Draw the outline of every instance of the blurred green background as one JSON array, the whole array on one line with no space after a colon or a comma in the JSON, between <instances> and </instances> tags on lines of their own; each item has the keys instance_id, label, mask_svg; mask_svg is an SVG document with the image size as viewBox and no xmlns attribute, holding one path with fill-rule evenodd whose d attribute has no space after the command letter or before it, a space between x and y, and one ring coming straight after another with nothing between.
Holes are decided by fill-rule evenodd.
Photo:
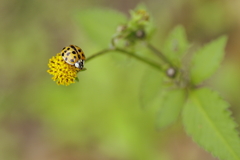
<instances>
[{"instance_id":1,"label":"blurred green background","mask_svg":"<svg viewBox=\"0 0 240 160\"><path fill-rule=\"evenodd\" d=\"M59 86L51 80L51 76L46 72L48 68L48 60L65 46L71 44L75 44L82 47L87 57L109 46L105 41L115 32L117 24L113 23L105 17L95 14L95 10L113 10L129 17L128 11L141 2L146 5L156 25L157 31L151 43L159 47L171 29L178 24L183 24L186 28L188 39L193 42L204 43L223 34L229 35L226 51L226 57L220 69L206 84L212 88L220 92L221 96L230 103L235 120L240 124L240 89L239 85L240 79L240 55L240 25L240 1L216 0L152 0L142 1L134 0L128 1L94 0L84 1L70 0L66 1L28 0L0 0L0 76L0 160L203 160L215 160L212 156L199 147L184 133L181 121L166 130L158 131L155 126L156 120L156 113L154 108L145 109L141 108L139 91L146 70L152 69L139 62L124 55L107 54L93 60L86 64L87 71L80 73L79 78L80 82L67 86ZM89 35L82 23L90 21L96 33ZM94 21L84 15L86 9L100 20ZM124 22L125 18L119 14L119 22ZM108 29L99 28L98 24L105 25ZM94 39L102 39L104 43L97 43Z\"/></svg>"}]
</instances>

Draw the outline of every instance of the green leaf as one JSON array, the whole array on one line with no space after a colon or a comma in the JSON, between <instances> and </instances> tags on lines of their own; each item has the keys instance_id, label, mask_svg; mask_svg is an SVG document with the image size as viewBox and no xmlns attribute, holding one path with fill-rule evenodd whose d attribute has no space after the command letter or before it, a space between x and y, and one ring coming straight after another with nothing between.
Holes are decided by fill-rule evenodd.
<instances>
[{"instance_id":1,"label":"green leaf","mask_svg":"<svg viewBox=\"0 0 240 160\"><path fill-rule=\"evenodd\" d=\"M183 106L185 102L185 90L181 89L174 89L176 90L172 90L166 93L165 98L163 101L162 106L160 110L160 112L158 116L157 126L161 129L166 127L170 125L175 122L178 118L182 109Z\"/></svg>"},{"instance_id":2,"label":"green leaf","mask_svg":"<svg viewBox=\"0 0 240 160\"><path fill-rule=\"evenodd\" d=\"M230 116L230 113L228 109L229 105L225 101L221 99L217 93L205 88L202 89L198 89L190 92L189 99L184 107L183 112L183 122L186 131L198 144L211 153L215 156L222 160L240 160L240 140L238 134L236 130L236 124Z\"/></svg>"},{"instance_id":3,"label":"green leaf","mask_svg":"<svg viewBox=\"0 0 240 160\"><path fill-rule=\"evenodd\" d=\"M140 88L140 103L144 108L147 106L151 105L151 101L152 102L156 99L158 99L159 102L162 99L158 97L157 97L163 88L163 79L164 75L160 72L151 68L147 70L142 79L142 80Z\"/></svg>"},{"instance_id":4,"label":"green leaf","mask_svg":"<svg viewBox=\"0 0 240 160\"><path fill-rule=\"evenodd\" d=\"M89 10L83 10L76 13L76 19L80 26L89 38L93 41L102 46L108 46L115 32L116 32L117 26L125 22L126 20L126 16L117 11L105 8L100 9L98 8L93 9Z\"/></svg>"},{"instance_id":5,"label":"green leaf","mask_svg":"<svg viewBox=\"0 0 240 160\"><path fill-rule=\"evenodd\" d=\"M192 66L191 67L190 74L193 84L198 84L202 82L211 76L216 70L220 65L220 64L224 57L224 49L227 41L227 37L225 36L221 36L221 37L213 41L206 45L198 51L197 52L194 56L191 63Z\"/></svg>"},{"instance_id":6,"label":"green leaf","mask_svg":"<svg viewBox=\"0 0 240 160\"><path fill-rule=\"evenodd\" d=\"M164 55L165 54L168 58L169 60L176 64L178 64L183 56L185 53L186 55L187 50L189 47L189 42L188 42L184 27L182 25L178 25L171 31L169 35L165 41L163 48Z\"/></svg>"}]
</instances>

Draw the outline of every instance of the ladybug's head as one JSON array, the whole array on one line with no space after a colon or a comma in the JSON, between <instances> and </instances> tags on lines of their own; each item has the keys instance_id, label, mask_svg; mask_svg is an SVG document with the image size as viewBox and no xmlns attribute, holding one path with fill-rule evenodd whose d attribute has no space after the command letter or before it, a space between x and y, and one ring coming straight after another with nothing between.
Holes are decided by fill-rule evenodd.
<instances>
[{"instance_id":1,"label":"ladybug's head","mask_svg":"<svg viewBox=\"0 0 240 160\"><path fill-rule=\"evenodd\" d=\"M80 60L74 64L75 66L76 67L80 69L82 69L84 66L84 60Z\"/></svg>"}]
</instances>

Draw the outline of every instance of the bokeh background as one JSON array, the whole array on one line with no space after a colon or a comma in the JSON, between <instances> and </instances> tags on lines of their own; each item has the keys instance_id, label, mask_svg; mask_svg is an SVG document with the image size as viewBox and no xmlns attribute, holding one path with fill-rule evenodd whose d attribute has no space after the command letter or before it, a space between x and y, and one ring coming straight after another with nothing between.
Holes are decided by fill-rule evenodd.
<instances>
[{"instance_id":1,"label":"bokeh background","mask_svg":"<svg viewBox=\"0 0 240 160\"><path fill-rule=\"evenodd\" d=\"M240 1L218 0L148 0L144 1L132 0L113 1L109 0L70 0L66 1L50 0L0 0L0 160L203 160L217 160L200 148L184 132L180 121L163 131L158 131L155 126L156 118L155 110L141 108L139 97L141 83L148 66L122 55L107 54L93 60L86 64L87 71L83 72L79 75L80 82L67 86L59 86L51 80L51 76L46 72L48 68L48 60L65 46L71 44L75 44L82 47L87 57L110 45L97 43L94 39L94 34L89 36L81 21L85 10L93 12L98 9L113 10L129 17L129 9L134 9L139 2L144 2L152 17L156 26L156 33L152 42L158 47L172 28L178 24L184 25L190 41L202 44L223 34L228 34L229 38L226 50L226 56L218 72L208 81L207 85L218 91L222 97L230 103L235 120L240 124L240 89L239 85L240 81L240 44ZM105 23L106 26L113 25L112 30L104 30L97 25L105 22L106 17L96 16L100 20L92 22L92 27L96 28L95 33L110 35L115 32L114 24ZM83 22L93 20L84 18ZM96 39L102 38L96 35Z\"/></svg>"}]
</instances>

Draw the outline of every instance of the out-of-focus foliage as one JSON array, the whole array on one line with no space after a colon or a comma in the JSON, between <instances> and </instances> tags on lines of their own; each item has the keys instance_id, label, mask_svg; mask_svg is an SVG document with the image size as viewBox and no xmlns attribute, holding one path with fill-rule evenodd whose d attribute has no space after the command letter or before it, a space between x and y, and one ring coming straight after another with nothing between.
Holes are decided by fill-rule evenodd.
<instances>
[{"instance_id":1,"label":"out-of-focus foliage","mask_svg":"<svg viewBox=\"0 0 240 160\"><path fill-rule=\"evenodd\" d=\"M67 87L63 86L57 86L46 72L48 59L60 51L62 47L71 44L75 44L82 47L87 57L98 51L105 41L94 41L91 34L84 32L80 21L76 21L77 13L92 10L89 14L93 13L96 9L104 7L129 15L127 11L137 5L138 1L85 1L72 0L68 1L51 1L1 0L0 11L1 22L0 27L0 75L0 159L9 160L16 159L20 160L33 159L37 160L98 159L131 160L146 159L153 160L157 159L166 160L197 159L213 160L211 156L196 145L183 133L181 124L176 124L166 131L157 132L155 126L156 116L151 109L145 110L141 109L139 99L139 89L146 66L139 63L122 55L105 55L86 64L87 71L83 72L79 75L79 83ZM239 55L240 49L238 44L239 40L239 2L200 0L159 1L149 0L146 4L153 17L157 30L153 37L153 43L162 47L163 41L173 26L180 23L184 25L190 40L196 40L201 43L224 33L229 35L229 43L227 47L227 56L221 69L208 84L221 92L233 106L234 114L239 123L239 98L235 95L239 95ZM96 39L101 40L101 34L110 34L115 31L109 31L98 26L104 27L112 24L103 24L109 17L99 17L100 22L96 23L92 22L99 34ZM121 63L116 62L115 59L122 59ZM115 20L123 21L124 17ZM82 19L87 21L92 19Z\"/></svg>"},{"instance_id":2,"label":"out-of-focus foliage","mask_svg":"<svg viewBox=\"0 0 240 160\"><path fill-rule=\"evenodd\" d=\"M225 45L227 40L226 36L223 36L208 44L198 51L194 56L192 62L192 67L190 70L191 77L192 81L194 84L198 84L202 82L211 76L218 68L224 57L224 50L226 45Z\"/></svg>"},{"instance_id":3,"label":"out-of-focus foliage","mask_svg":"<svg viewBox=\"0 0 240 160\"><path fill-rule=\"evenodd\" d=\"M160 109L160 113L159 113L157 121L158 127L162 129L167 127L176 121L180 117L182 109L186 99L185 90L181 89L176 89L174 90L168 91L162 101L162 105Z\"/></svg>"},{"instance_id":4,"label":"out-of-focus foliage","mask_svg":"<svg viewBox=\"0 0 240 160\"><path fill-rule=\"evenodd\" d=\"M189 58L190 64L190 69L185 70L186 67L175 67L178 72L179 77L173 76L175 77L170 76L169 82L173 84L167 87L167 85L163 85L163 81L157 81L162 83L161 87L157 86L162 92L165 91L166 93L165 97L154 95L158 101L162 101L160 108L160 113L158 116L158 127L163 128L168 127L171 123L175 122L182 111L181 111L183 107L183 115L182 113L183 124L187 132L198 144L218 158L223 159L228 159L237 160L240 158L239 151L240 141L236 127L236 122L231 118L227 103L219 97L219 95L208 89L199 89L198 84L207 79L216 71L223 59L224 51L226 44L226 35L219 38L206 45L193 54L192 58ZM172 40L168 40L170 44L175 44L175 48L169 62L167 58L165 61L170 64L177 58L181 65L183 64L181 56L179 59L179 51L182 48L180 44L186 43L186 38L178 38L181 37L186 37L183 30L179 30L179 25L172 33L178 31L179 34L170 34ZM148 92L143 92L144 97L148 97ZM146 87L145 87L149 92L153 89ZM178 88L168 92L171 88Z\"/></svg>"},{"instance_id":5,"label":"out-of-focus foliage","mask_svg":"<svg viewBox=\"0 0 240 160\"><path fill-rule=\"evenodd\" d=\"M75 20L76 18L77 23L84 31L84 35L89 38L93 42L95 42L96 46L105 47L109 46L110 41L109 41L112 37L118 25L126 21L126 17L122 14L112 9L106 8L89 8L89 9L78 11L76 11Z\"/></svg>"},{"instance_id":6,"label":"out-of-focus foliage","mask_svg":"<svg viewBox=\"0 0 240 160\"><path fill-rule=\"evenodd\" d=\"M182 58L187 52L188 47L189 49L189 43L186 36L185 29L184 30L183 26L178 26L174 28L174 29L169 35L166 39L164 43L163 50L163 51L168 58L176 65L178 66L182 63L179 62L179 59L183 59Z\"/></svg>"},{"instance_id":7,"label":"out-of-focus foliage","mask_svg":"<svg viewBox=\"0 0 240 160\"><path fill-rule=\"evenodd\" d=\"M183 122L187 132L192 136L194 140L208 151L212 153L213 155L223 159L235 160L239 159L240 155L240 146L238 134L235 130L237 124L231 119L229 110L225 110L228 108L228 104L224 100L220 99L218 94L206 88L202 88L194 91L190 93L189 99L183 111ZM198 124L198 126L195 125Z\"/></svg>"}]
</instances>

